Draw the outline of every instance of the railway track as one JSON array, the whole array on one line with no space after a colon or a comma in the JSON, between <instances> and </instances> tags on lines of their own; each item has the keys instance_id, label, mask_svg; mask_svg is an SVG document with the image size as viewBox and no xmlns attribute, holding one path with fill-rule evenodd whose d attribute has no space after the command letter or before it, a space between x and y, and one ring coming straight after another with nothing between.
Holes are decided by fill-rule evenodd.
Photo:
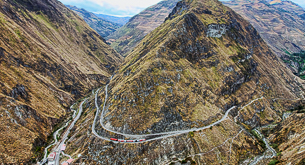
<instances>
[{"instance_id":1,"label":"railway track","mask_svg":"<svg viewBox=\"0 0 305 165\"><path fill-rule=\"evenodd\" d=\"M237 106L233 106L227 110L223 117L219 120L209 125L202 127L189 129L185 130L173 131L159 133L135 135L136 134L127 134L113 130L110 129L106 127L105 126L103 122L104 114L105 109L108 98L108 88L109 84L108 83L105 87L105 99L103 104L103 108L101 112L100 119L100 124L104 130L120 135L130 138L133 138L137 140L129 140L113 138L103 137L97 134L95 130L96 121L100 112L100 107L98 104L98 93L100 89L95 93L95 97L96 115L93 124L92 131L95 136L103 140L111 141L115 143L143 143L148 141L152 141L166 138L183 134L188 134L186 133L207 129L218 124L227 119L228 115L233 109L238 108ZM254 102L258 100L263 99L263 97L261 97L250 101L249 103L244 106L239 110L241 110L250 105ZM147 138L147 137L153 137L148 139Z\"/></svg>"}]
</instances>

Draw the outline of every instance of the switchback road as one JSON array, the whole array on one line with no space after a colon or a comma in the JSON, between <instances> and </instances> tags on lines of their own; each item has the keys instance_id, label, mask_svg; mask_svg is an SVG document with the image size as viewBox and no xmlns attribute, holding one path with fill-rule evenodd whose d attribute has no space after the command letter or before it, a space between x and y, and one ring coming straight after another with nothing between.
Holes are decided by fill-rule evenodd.
<instances>
[{"instance_id":1,"label":"switchback road","mask_svg":"<svg viewBox=\"0 0 305 165\"><path fill-rule=\"evenodd\" d=\"M158 137L153 138L149 139L146 139L146 141L138 142L120 142L121 143L144 143L144 142L156 140L179 135L188 133L194 131L198 131L202 130L207 129L216 125L227 119L228 115L230 111L238 107L232 106L231 108L227 110L224 116L219 120L209 125L202 127L189 129L185 130L173 131L165 132L150 134L137 135L133 134L127 134L109 129L103 124L104 113L108 96L108 88L109 84L107 84L105 88L105 100L103 104L103 109L101 113L100 120L100 124L104 130L106 130L113 133L125 136L129 138L134 138L139 139L151 136L160 136ZM95 118L93 124L92 131L94 135L101 139L111 141L115 143L120 143L116 141L113 141L106 137L103 137L97 134L95 130L95 126L98 115L100 111L99 104L98 106L97 100L98 94L98 90L95 95L95 103L96 109L97 109ZM249 103L241 108L240 111L254 102L260 99L263 99L263 97L252 100L250 103Z\"/></svg>"}]
</instances>

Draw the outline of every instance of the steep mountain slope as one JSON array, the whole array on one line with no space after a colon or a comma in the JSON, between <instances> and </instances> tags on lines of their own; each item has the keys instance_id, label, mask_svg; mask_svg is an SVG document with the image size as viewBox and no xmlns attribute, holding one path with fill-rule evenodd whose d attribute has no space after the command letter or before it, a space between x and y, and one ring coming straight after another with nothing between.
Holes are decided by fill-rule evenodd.
<instances>
[{"instance_id":1,"label":"steep mountain slope","mask_svg":"<svg viewBox=\"0 0 305 165\"><path fill-rule=\"evenodd\" d=\"M122 25L112 22L102 18L97 17L96 15L92 13L87 11L84 9L80 9L75 6L67 5L66 5L67 7L75 12L82 18L86 21L87 24L99 34L103 37L107 37L108 36L114 32L119 28L123 26Z\"/></svg>"},{"instance_id":2,"label":"steep mountain slope","mask_svg":"<svg viewBox=\"0 0 305 165\"><path fill-rule=\"evenodd\" d=\"M85 112L88 116L84 116L78 124L83 126L75 128L67 152L73 155L81 154L85 157L78 159L95 164L167 164L181 161L186 158L199 164L248 164L258 155L275 155L264 140L257 138L258 134L251 130L257 127L282 122L282 116L285 111L299 106L303 97L299 81L274 53L270 49L250 23L246 21L232 10L216 0L186 0L178 3L164 23L146 36L136 48L127 56L125 61L109 84L108 89L100 93L97 104L101 106L106 105L102 121L97 118L95 127L100 136L108 136L118 138L130 138L129 136L106 132L110 130L135 135L148 135L156 133L185 130L207 126L221 119L226 112L230 112L228 117L222 122L203 130L139 144L124 144L108 142L100 139L88 131L91 127L94 116L94 98L88 101ZM259 164L267 164L272 156L266 156L266 159L255 159ZM106 96L105 92L108 92L108 99L103 103ZM101 121L108 130L103 130ZM151 135L151 138L158 135Z\"/></svg>"},{"instance_id":3,"label":"steep mountain slope","mask_svg":"<svg viewBox=\"0 0 305 165\"><path fill-rule=\"evenodd\" d=\"M123 26L124 25L128 22L131 17L118 17L109 15L101 14L95 14L97 17L102 18L115 23L119 24Z\"/></svg>"},{"instance_id":4,"label":"steep mountain slope","mask_svg":"<svg viewBox=\"0 0 305 165\"><path fill-rule=\"evenodd\" d=\"M270 107L273 103L267 101L268 99L281 97L296 98L295 92L299 89L294 81L294 77L270 50L253 27L229 9L213 1L195 2L189 4L180 3L164 24L145 37L142 41L126 59L118 74L114 78L111 84L111 102L107 119L108 125L117 128L125 128L124 131L131 133L149 132L148 128L153 132L163 131L165 129L172 130L192 127L192 125L203 125L212 119L209 118L224 111L232 105L245 103L252 99L265 96L266 100L261 105L265 107L266 118L262 118L251 125L266 124L270 121L275 121L278 117ZM257 116L251 113L243 117L245 121ZM137 123L143 123L143 127L138 127ZM174 114L175 118L168 117ZM171 124L173 127L164 127ZM173 125L176 121L180 124ZM213 8L204 7L206 5ZM123 118L125 122L120 122Z\"/></svg>"},{"instance_id":5,"label":"steep mountain slope","mask_svg":"<svg viewBox=\"0 0 305 165\"><path fill-rule=\"evenodd\" d=\"M282 58L285 62L287 67L289 67L294 73L302 78L305 78L305 64L303 61L299 61L295 60L293 53L299 53L303 50L305 50L305 37L304 39L305 31L305 11L301 7L290 1L277 1L277 3L270 1L270 4L263 0L252 0L248 1L244 0L235 0L237 1L222 2L231 8L241 15L253 25L258 31L262 37L277 55ZM296 57L300 59L300 56Z\"/></svg>"},{"instance_id":6,"label":"steep mountain slope","mask_svg":"<svg viewBox=\"0 0 305 165\"><path fill-rule=\"evenodd\" d=\"M121 56L116 53L109 45L78 16L59 2L55 0L42 1L40 0L9 0L0 2L0 104L0 163L9 164L18 164L22 162L26 162L37 157L42 148L55 125L68 115L67 110L74 100L84 96L91 89L98 87L108 81L109 76L113 74L114 69L122 62Z\"/></svg>"},{"instance_id":7,"label":"steep mountain slope","mask_svg":"<svg viewBox=\"0 0 305 165\"><path fill-rule=\"evenodd\" d=\"M137 15L131 18L128 23L111 35L106 38L107 40L115 50L123 56L127 56L132 50L144 37L146 35L163 23L165 19L175 6L176 4L179 0L164 0L155 5L152 6L146 9Z\"/></svg>"},{"instance_id":8,"label":"steep mountain slope","mask_svg":"<svg viewBox=\"0 0 305 165\"><path fill-rule=\"evenodd\" d=\"M280 164L290 164L288 163L303 165L305 162L305 146L304 142L305 134L305 110L303 109L302 109L291 113L292 114L279 125L271 131L271 133L269 136L270 141L275 144L276 148L281 152L281 154L279 158L279 161L283 163ZM268 134L268 131L264 131L267 132Z\"/></svg>"}]
</instances>

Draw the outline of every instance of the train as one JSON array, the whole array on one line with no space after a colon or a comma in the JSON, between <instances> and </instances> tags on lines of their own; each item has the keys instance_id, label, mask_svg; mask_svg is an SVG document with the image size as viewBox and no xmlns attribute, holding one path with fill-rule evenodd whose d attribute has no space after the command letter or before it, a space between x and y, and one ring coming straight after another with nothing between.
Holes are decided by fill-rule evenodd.
<instances>
[{"instance_id":1,"label":"train","mask_svg":"<svg viewBox=\"0 0 305 165\"><path fill-rule=\"evenodd\" d=\"M113 141L124 142L141 142L146 141L146 139L132 140L127 140L112 138L109 139Z\"/></svg>"}]
</instances>

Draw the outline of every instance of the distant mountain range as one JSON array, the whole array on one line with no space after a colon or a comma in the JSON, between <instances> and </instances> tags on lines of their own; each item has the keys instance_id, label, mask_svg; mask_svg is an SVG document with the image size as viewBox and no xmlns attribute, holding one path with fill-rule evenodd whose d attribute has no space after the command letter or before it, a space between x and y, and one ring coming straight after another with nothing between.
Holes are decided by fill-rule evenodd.
<instances>
[{"instance_id":1,"label":"distant mountain range","mask_svg":"<svg viewBox=\"0 0 305 165\"><path fill-rule=\"evenodd\" d=\"M102 18L115 23L119 24L123 26L124 25L128 22L131 17L119 17L113 16L102 14L97 14L95 13L96 16L100 18Z\"/></svg>"},{"instance_id":2,"label":"distant mountain range","mask_svg":"<svg viewBox=\"0 0 305 165\"><path fill-rule=\"evenodd\" d=\"M163 23L165 19L175 6L179 0L166 0L159 2L159 3L148 8L143 11L130 19L129 22L119 29L114 33L107 37L106 38L107 40L115 50L123 56L127 56L132 50L145 36L156 28Z\"/></svg>"},{"instance_id":3,"label":"distant mountain range","mask_svg":"<svg viewBox=\"0 0 305 165\"><path fill-rule=\"evenodd\" d=\"M72 10L85 20L86 23L99 34L103 37L107 37L108 36L114 32L123 25L113 22L103 18L101 18L90 12L85 10L86 9L80 9L75 6L67 5L66 5L68 8Z\"/></svg>"}]
</instances>

